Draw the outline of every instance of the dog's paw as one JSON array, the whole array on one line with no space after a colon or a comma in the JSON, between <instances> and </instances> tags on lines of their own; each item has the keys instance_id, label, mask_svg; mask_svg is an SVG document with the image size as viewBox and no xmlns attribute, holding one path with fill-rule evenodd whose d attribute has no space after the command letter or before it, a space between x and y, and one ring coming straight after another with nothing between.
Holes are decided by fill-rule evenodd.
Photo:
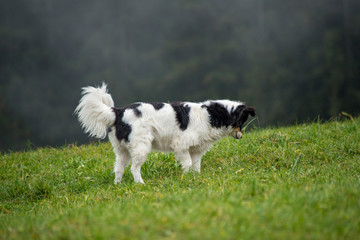
<instances>
[{"instance_id":1,"label":"dog's paw","mask_svg":"<svg viewBox=\"0 0 360 240\"><path fill-rule=\"evenodd\" d=\"M121 184L121 179L115 179L114 182L115 185L119 184L120 182Z\"/></svg>"},{"instance_id":2,"label":"dog's paw","mask_svg":"<svg viewBox=\"0 0 360 240\"><path fill-rule=\"evenodd\" d=\"M145 185L145 183L142 179L141 181L135 181L136 185L137 184Z\"/></svg>"}]
</instances>

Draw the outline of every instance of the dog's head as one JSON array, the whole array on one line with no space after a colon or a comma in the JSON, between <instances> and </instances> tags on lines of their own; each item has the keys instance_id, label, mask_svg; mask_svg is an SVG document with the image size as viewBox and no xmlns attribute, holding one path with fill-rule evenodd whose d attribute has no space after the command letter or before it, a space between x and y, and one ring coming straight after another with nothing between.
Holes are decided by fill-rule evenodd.
<instances>
[{"instance_id":1,"label":"dog's head","mask_svg":"<svg viewBox=\"0 0 360 240\"><path fill-rule=\"evenodd\" d=\"M242 130L243 126L248 119L249 117L249 115L253 117L255 116L255 108L253 107L248 107L244 105L239 105L231 114L232 121L231 125L233 129L232 135L235 139L239 139L242 138Z\"/></svg>"}]
</instances>

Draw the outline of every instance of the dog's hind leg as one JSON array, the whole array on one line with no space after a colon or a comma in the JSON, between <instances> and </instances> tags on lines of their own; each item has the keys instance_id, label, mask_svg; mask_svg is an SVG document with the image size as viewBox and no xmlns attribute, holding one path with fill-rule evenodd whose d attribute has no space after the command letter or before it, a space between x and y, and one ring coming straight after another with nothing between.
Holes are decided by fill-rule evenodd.
<instances>
[{"instance_id":1,"label":"dog's hind leg","mask_svg":"<svg viewBox=\"0 0 360 240\"><path fill-rule=\"evenodd\" d=\"M142 145L137 145L135 148L131 149L130 153L132 160L132 162L131 171L134 178L134 182L136 183L140 183L144 184L144 182L141 176L141 167L146 160L147 159L147 155L149 154L151 150L151 146L147 146L146 144L140 144Z\"/></svg>"},{"instance_id":2,"label":"dog's hind leg","mask_svg":"<svg viewBox=\"0 0 360 240\"><path fill-rule=\"evenodd\" d=\"M114 183L116 184L121 182L125 167L130 164L130 156L128 152L125 148L120 148L122 149L116 149L115 151L116 157L116 161L114 165L115 180Z\"/></svg>"},{"instance_id":3,"label":"dog's hind leg","mask_svg":"<svg viewBox=\"0 0 360 240\"><path fill-rule=\"evenodd\" d=\"M113 128L109 133L109 139L113 147L114 152L116 157L116 160L114 166L115 179L114 182L116 184L121 182L125 167L130 163L130 155L128 151L118 140L115 135L115 131Z\"/></svg>"}]
</instances>

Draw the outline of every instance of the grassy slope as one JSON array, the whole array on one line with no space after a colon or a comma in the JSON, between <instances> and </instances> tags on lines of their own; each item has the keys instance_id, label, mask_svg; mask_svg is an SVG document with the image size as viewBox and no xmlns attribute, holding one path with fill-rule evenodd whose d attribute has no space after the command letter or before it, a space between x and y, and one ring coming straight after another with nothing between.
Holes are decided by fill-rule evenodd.
<instances>
[{"instance_id":1,"label":"grassy slope","mask_svg":"<svg viewBox=\"0 0 360 240\"><path fill-rule=\"evenodd\" d=\"M0 239L57 238L107 238L128 239L134 238L202 239L226 238L231 239L360 239L360 118L353 121L320 123L283 128L254 131L245 135L242 140L225 139L215 145L203 158L202 174L183 174L172 154L152 153L142 169L145 185L134 184L128 168L125 173L123 183L117 186L113 185L112 165L115 159L109 143L57 149L47 148L27 152L2 155L0 161Z\"/></svg>"}]
</instances>

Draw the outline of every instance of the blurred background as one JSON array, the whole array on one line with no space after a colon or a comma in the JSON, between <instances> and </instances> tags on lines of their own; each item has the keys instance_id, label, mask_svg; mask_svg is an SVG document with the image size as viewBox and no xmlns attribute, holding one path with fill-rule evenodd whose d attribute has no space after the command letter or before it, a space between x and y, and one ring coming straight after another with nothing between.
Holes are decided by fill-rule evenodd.
<instances>
[{"instance_id":1,"label":"blurred background","mask_svg":"<svg viewBox=\"0 0 360 240\"><path fill-rule=\"evenodd\" d=\"M177 100L198 101L209 99L228 99L245 101L249 105L257 107L258 127L282 125L312 121L319 117L325 120L338 116L343 111L357 117L360 111L360 0L209 0L203 1L171 0L138 0L134 1L114 0L78 0L74 1L36 0L6 0L0 2L0 151L25 149L31 146L57 146L67 144L88 142L89 138L82 132L73 112L80 98L81 88L88 85L100 85L102 81L107 82L117 108L135 101L173 101Z\"/></svg>"}]
</instances>

